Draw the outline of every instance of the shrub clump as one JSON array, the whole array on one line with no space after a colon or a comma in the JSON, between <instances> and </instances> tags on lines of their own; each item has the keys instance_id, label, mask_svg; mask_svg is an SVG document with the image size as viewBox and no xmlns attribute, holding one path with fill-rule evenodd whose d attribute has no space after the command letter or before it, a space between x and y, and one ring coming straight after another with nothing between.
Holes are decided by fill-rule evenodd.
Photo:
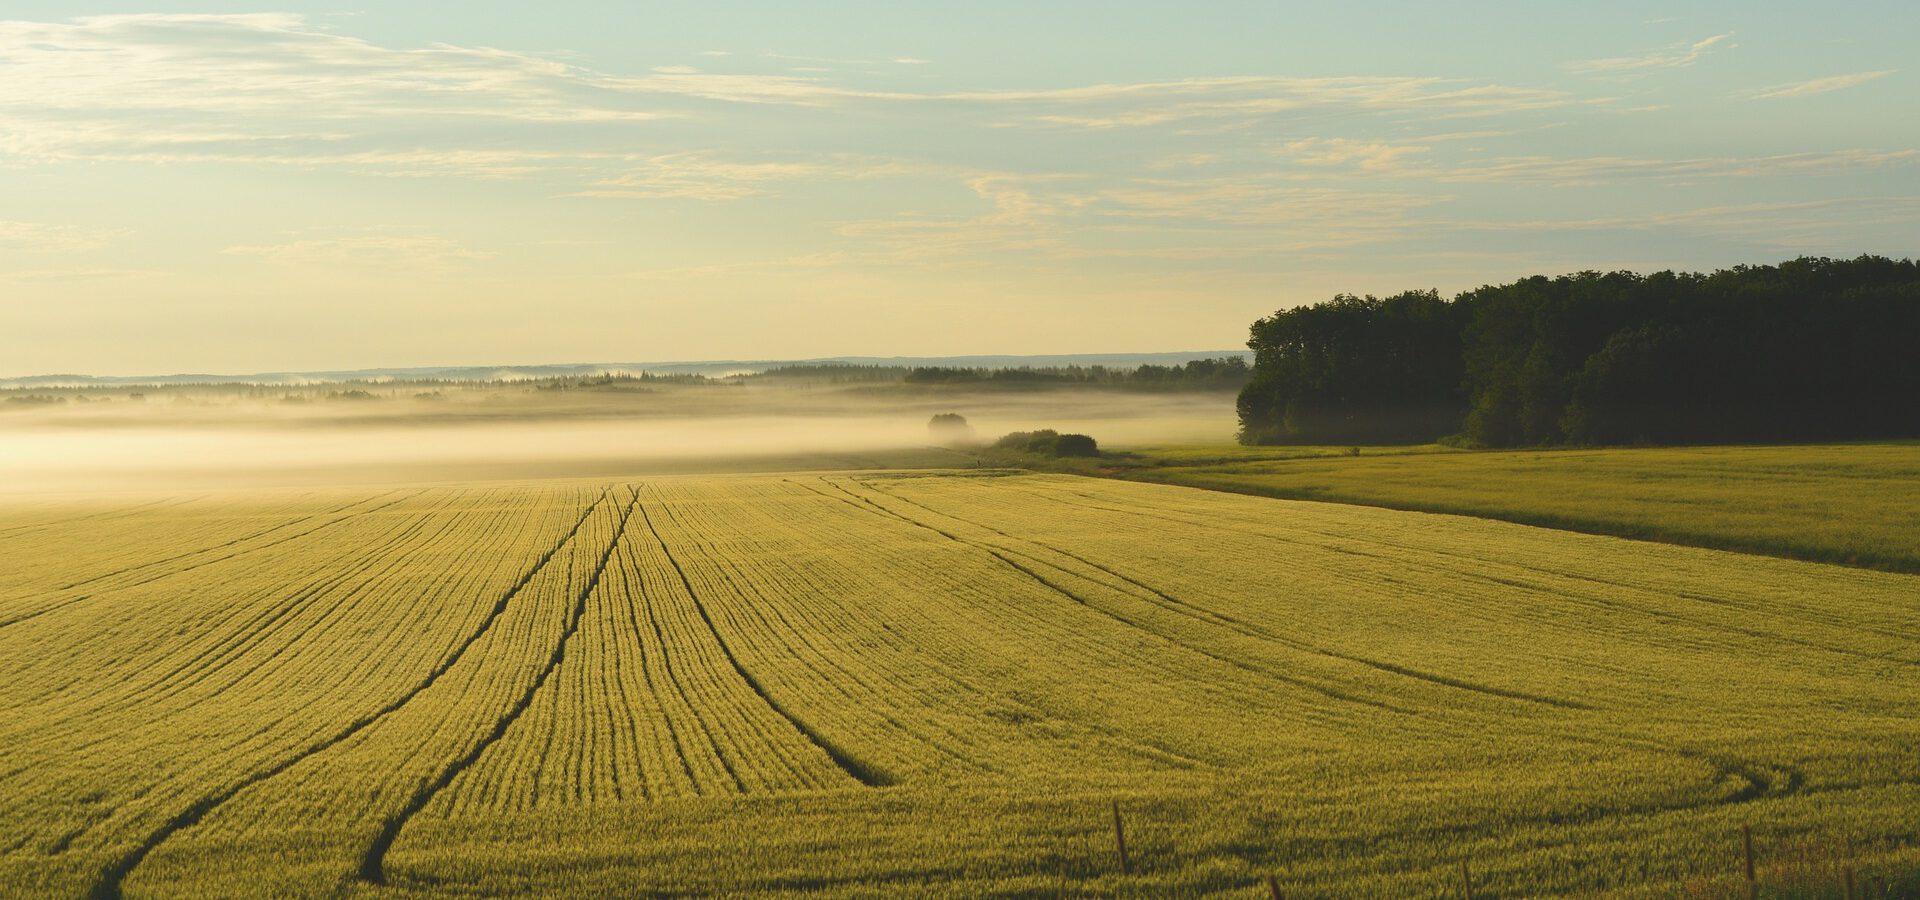
<instances>
[{"instance_id":1,"label":"shrub clump","mask_svg":"<svg viewBox=\"0 0 1920 900\"><path fill-rule=\"evenodd\" d=\"M1051 428L1028 432L1012 432L995 441L994 448L1051 457L1098 457L1099 451L1095 439L1085 434L1061 434Z\"/></svg>"},{"instance_id":2,"label":"shrub clump","mask_svg":"<svg viewBox=\"0 0 1920 900\"><path fill-rule=\"evenodd\" d=\"M963 416L953 413L941 413L933 416L928 425L930 439L936 444L951 447L972 444L974 440L974 431Z\"/></svg>"}]
</instances>

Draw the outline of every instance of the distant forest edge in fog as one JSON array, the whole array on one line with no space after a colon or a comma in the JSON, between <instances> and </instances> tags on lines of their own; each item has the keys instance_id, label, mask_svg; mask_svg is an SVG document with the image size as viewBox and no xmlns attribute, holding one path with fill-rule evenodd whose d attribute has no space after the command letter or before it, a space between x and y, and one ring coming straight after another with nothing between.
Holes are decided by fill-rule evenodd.
<instances>
[{"instance_id":1,"label":"distant forest edge in fog","mask_svg":"<svg viewBox=\"0 0 1920 900\"><path fill-rule=\"evenodd\" d=\"M1798 441L1920 437L1920 266L1913 261L1865 255L1854 259L1809 258L1702 273L1581 272L1552 278L1537 276L1463 292L1449 300L1429 289L1385 297L1341 295L1322 303L1279 311L1253 324L1249 345L1256 355L1252 379L1238 400L1242 442L1252 444L1419 443L1438 440L1488 447Z\"/></svg>"},{"instance_id":2,"label":"distant forest edge in fog","mask_svg":"<svg viewBox=\"0 0 1920 900\"><path fill-rule=\"evenodd\" d=\"M1002 369L1135 368L1142 366L1178 366L1197 359L1237 358L1250 361L1254 354L1244 349L1169 352L905 357L847 356L786 360L730 360L376 368L371 369L230 374L189 374L114 376L59 374L0 377L0 389L147 386L183 384L236 384L291 385L383 381L513 381L613 375L703 375L711 377L760 373L783 368L860 366L896 369L998 370Z\"/></svg>"}]
</instances>

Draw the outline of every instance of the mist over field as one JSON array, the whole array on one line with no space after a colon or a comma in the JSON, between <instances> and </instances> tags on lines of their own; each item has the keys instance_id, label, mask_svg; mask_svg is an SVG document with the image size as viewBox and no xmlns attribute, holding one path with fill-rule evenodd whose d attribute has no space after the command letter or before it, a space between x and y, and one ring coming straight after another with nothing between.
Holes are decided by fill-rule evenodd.
<instances>
[{"instance_id":1,"label":"mist over field","mask_svg":"<svg viewBox=\"0 0 1920 900\"><path fill-rule=\"evenodd\" d=\"M402 386L376 391L347 391L324 385L299 394L255 390L260 396L193 390L130 399L127 390L89 401L12 405L0 413L0 493L115 492L546 477L766 471L876 465L972 465L968 455L935 446L926 426L932 414L950 412L965 416L981 439L1038 427L1089 433L1109 445L1165 441L1226 441L1233 431L1232 394L1223 392L1133 393L1091 390L909 392L865 386L763 385L673 385L621 390L553 390L496 384L455 390Z\"/></svg>"}]
</instances>

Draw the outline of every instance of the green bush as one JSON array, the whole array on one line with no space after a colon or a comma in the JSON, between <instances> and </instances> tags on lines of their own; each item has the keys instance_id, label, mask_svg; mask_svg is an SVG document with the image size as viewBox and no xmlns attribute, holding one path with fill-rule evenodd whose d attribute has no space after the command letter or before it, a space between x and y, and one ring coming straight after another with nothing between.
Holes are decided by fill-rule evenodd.
<instances>
[{"instance_id":1,"label":"green bush","mask_svg":"<svg viewBox=\"0 0 1920 900\"><path fill-rule=\"evenodd\" d=\"M993 446L997 449L1053 457L1097 457L1099 453L1095 439L1085 434L1061 434L1051 428L1027 432L1014 432L1001 437Z\"/></svg>"}]
</instances>

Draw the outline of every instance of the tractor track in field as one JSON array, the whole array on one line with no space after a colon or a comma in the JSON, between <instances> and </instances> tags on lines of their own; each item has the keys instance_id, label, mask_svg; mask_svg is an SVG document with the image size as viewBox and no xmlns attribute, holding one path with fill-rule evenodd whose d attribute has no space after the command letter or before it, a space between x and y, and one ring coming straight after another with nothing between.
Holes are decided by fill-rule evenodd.
<instances>
[{"instance_id":1,"label":"tractor track in field","mask_svg":"<svg viewBox=\"0 0 1920 900\"><path fill-rule=\"evenodd\" d=\"M706 529L685 524L669 503L659 506L664 516L685 534L688 544L715 561L713 574L754 610L769 633L786 636L779 643L816 678L842 695L849 703L863 704L849 689L877 692L895 689L893 683L877 684L873 673L864 673L848 666L807 635L814 629L798 623L783 609L779 591L770 595L760 581L740 567L740 562L705 540ZM1005 774L981 758L967 754L968 739L947 726L928 722L920 727L903 720L901 716L876 704L864 704L863 708L900 734L908 735L927 749L951 759L955 765L966 769ZM821 611L804 612L796 607L792 615L811 617ZM809 578L802 592L820 589ZM968 690L967 685L949 677L949 682ZM928 733L930 729L944 733L940 738Z\"/></svg>"},{"instance_id":2,"label":"tractor track in field","mask_svg":"<svg viewBox=\"0 0 1920 900\"><path fill-rule=\"evenodd\" d=\"M1570 593L1550 586L1390 556L1386 554L1323 543L1293 540L1288 543L1370 559L1400 567L1410 567L1466 580L1552 595L1558 598L1686 626L1878 662L1920 669L1920 661L1791 636L1591 595ZM1830 628L1843 628L1884 637L1903 638L1903 634L1878 628L1839 625L1811 617L1758 608L1689 592L1663 594L1661 589L1619 583L1577 573L1563 572L1511 561L1505 564L1538 575L1633 590L1714 605ZM1220 528L1271 540L1280 540L1272 534L1164 513L1105 506L1089 502L1070 505L1153 520ZM1484 563L1484 559L1437 547L1412 547L1380 541L1379 546ZM1556 529L1495 519L1488 520L1551 531ZM1080 492L1067 492L1088 501L1100 499ZM1454 513L1423 513L1461 518L1477 518ZM1736 553L1713 548L1687 547L1708 552ZM1340 536L1318 531L1319 536L1337 541ZM1590 535L1615 540L1632 540L1612 535Z\"/></svg>"},{"instance_id":3,"label":"tractor track in field","mask_svg":"<svg viewBox=\"0 0 1920 900\"><path fill-rule=\"evenodd\" d=\"M115 509L48 522L31 523L0 529L0 534L11 534L16 532L59 527L106 518L115 518L131 516L158 506L163 506L170 503L177 506L193 502L204 497L169 497L125 508Z\"/></svg>"},{"instance_id":4,"label":"tractor track in field","mask_svg":"<svg viewBox=\"0 0 1920 900\"><path fill-rule=\"evenodd\" d=\"M644 649L640 656L641 669L650 690L664 713L669 693L688 709L696 711L692 717L693 723L738 791L744 794L748 788L708 722L697 713L698 706L683 682L683 674L669 650L671 646L652 598L643 595L647 624L654 637L654 646L660 654L662 672L655 673L645 656ZM663 714L662 723L668 732L677 759L690 784L698 787L701 781L694 772L686 741L681 734L681 727ZM637 635L641 634L636 609L639 605L629 596L628 611ZM643 507L643 519L658 542L658 535L653 529Z\"/></svg>"},{"instance_id":5,"label":"tractor track in field","mask_svg":"<svg viewBox=\"0 0 1920 900\"><path fill-rule=\"evenodd\" d=\"M422 490L378 506L350 513L300 532L181 568L168 570L127 584L114 586L113 590L126 590L286 543L338 524L380 511L420 495ZM96 593L81 596L0 622L0 628L10 627L103 595ZM66 590L171 560L163 560L131 567L64 586L58 590ZM220 549L290 525L284 524L247 537L173 558L178 559Z\"/></svg>"},{"instance_id":6,"label":"tractor track in field","mask_svg":"<svg viewBox=\"0 0 1920 900\"><path fill-rule=\"evenodd\" d=\"M1037 540L1019 538L991 526L938 510L856 478L855 483L908 505L989 531L1013 542L1025 542L1076 561L1147 593L1173 612L1250 637L1268 640L1308 653L1348 662L1379 671L1441 686L1507 699L1568 709L1589 710L1596 708L1581 702L1481 684L1328 648L1282 635L1259 625L1182 600L1128 575L1069 551ZM1051 564L1011 548L999 548L1043 564Z\"/></svg>"},{"instance_id":7,"label":"tractor track in field","mask_svg":"<svg viewBox=\"0 0 1920 900\"><path fill-rule=\"evenodd\" d=\"M202 554L214 552L286 528L290 528L317 519L345 512L357 506L399 493L399 488L372 497L360 499L343 505L302 516L245 534L225 541L155 560L151 560L93 576L60 586L59 590L68 590L120 575L151 568Z\"/></svg>"},{"instance_id":8,"label":"tractor track in field","mask_svg":"<svg viewBox=\"0 0 1920 900\"><path fill-rule=\"evenodd\" d=\"M1217 653L1152 629L1130 618L1097 605L1014 559L1005 551L992 545L968 540L952 533L885 508L832 482L822 481L847 496L842 501L871 514L892 518L933 532L949 540L989 555L1005 566L1082 607L1172 645L1260 677L1279 681L1331 699L1408 715L1419 715L1414 711L1374 699L1353 694Z\"/></svg>"},{"instance_id":9,"label":"tractor track in field","mask_svg":"<svg viewBox=\"0 0 1920 900\"><path fill-rule=\"evenodd\" d=\"M185 810L171 818L132 851L111 863L88 892L93 900L120 900L125 878L159 846L179 832L192 827L213 811L246 789L284 773L299 763L337 745L398 710L437 681L488 631L513 600L576 536L587 520L606 498L604 490L564 535L538 559L495 603L488 616L455 649L448 657L419 683L380 709L351 723L347 727L268 768L255 773L223 790L201 798Z\"/></svg>"},{"instance_id":10,"label":"tractor track in field","mask_svg":"<svg viewBox=\"0 0 1920 900\"><path fill-rule=\"evenodd\" d=\"M766 705L785 720L851 778L867 787L880 787L893 783L893 779L854 757L815 729L774 698L762 683L741 663L729 644L717 629L704 603L680 564L643 507L641 511L643 521L659 546L693 602L697 613L712 634L722 653L742 680L755 692Z\"/></svg>"},{"instance_id":11,"label":"tractor track in field","mask_svg":"<svg viewBox=\"0 0 1920 900\"><path fill-rule=\"evenodd\" d=\"M362 858L356 875L361 881L377 885L386 884L384 861L387 853L408 821L424 809L435 796L475 763L503 736L528 708L563 660L567 647L585 615L588 599L597 588L609 562L623 537L638 502L637 491L629 501L609 542L575 600L566 626L540 673L511 707L497 719L493 728L462 757L445 767L435 779L420 788L399 811L387 818ZM581 523L591 514L591 507Z\"/></svg>"}]
</instances>

